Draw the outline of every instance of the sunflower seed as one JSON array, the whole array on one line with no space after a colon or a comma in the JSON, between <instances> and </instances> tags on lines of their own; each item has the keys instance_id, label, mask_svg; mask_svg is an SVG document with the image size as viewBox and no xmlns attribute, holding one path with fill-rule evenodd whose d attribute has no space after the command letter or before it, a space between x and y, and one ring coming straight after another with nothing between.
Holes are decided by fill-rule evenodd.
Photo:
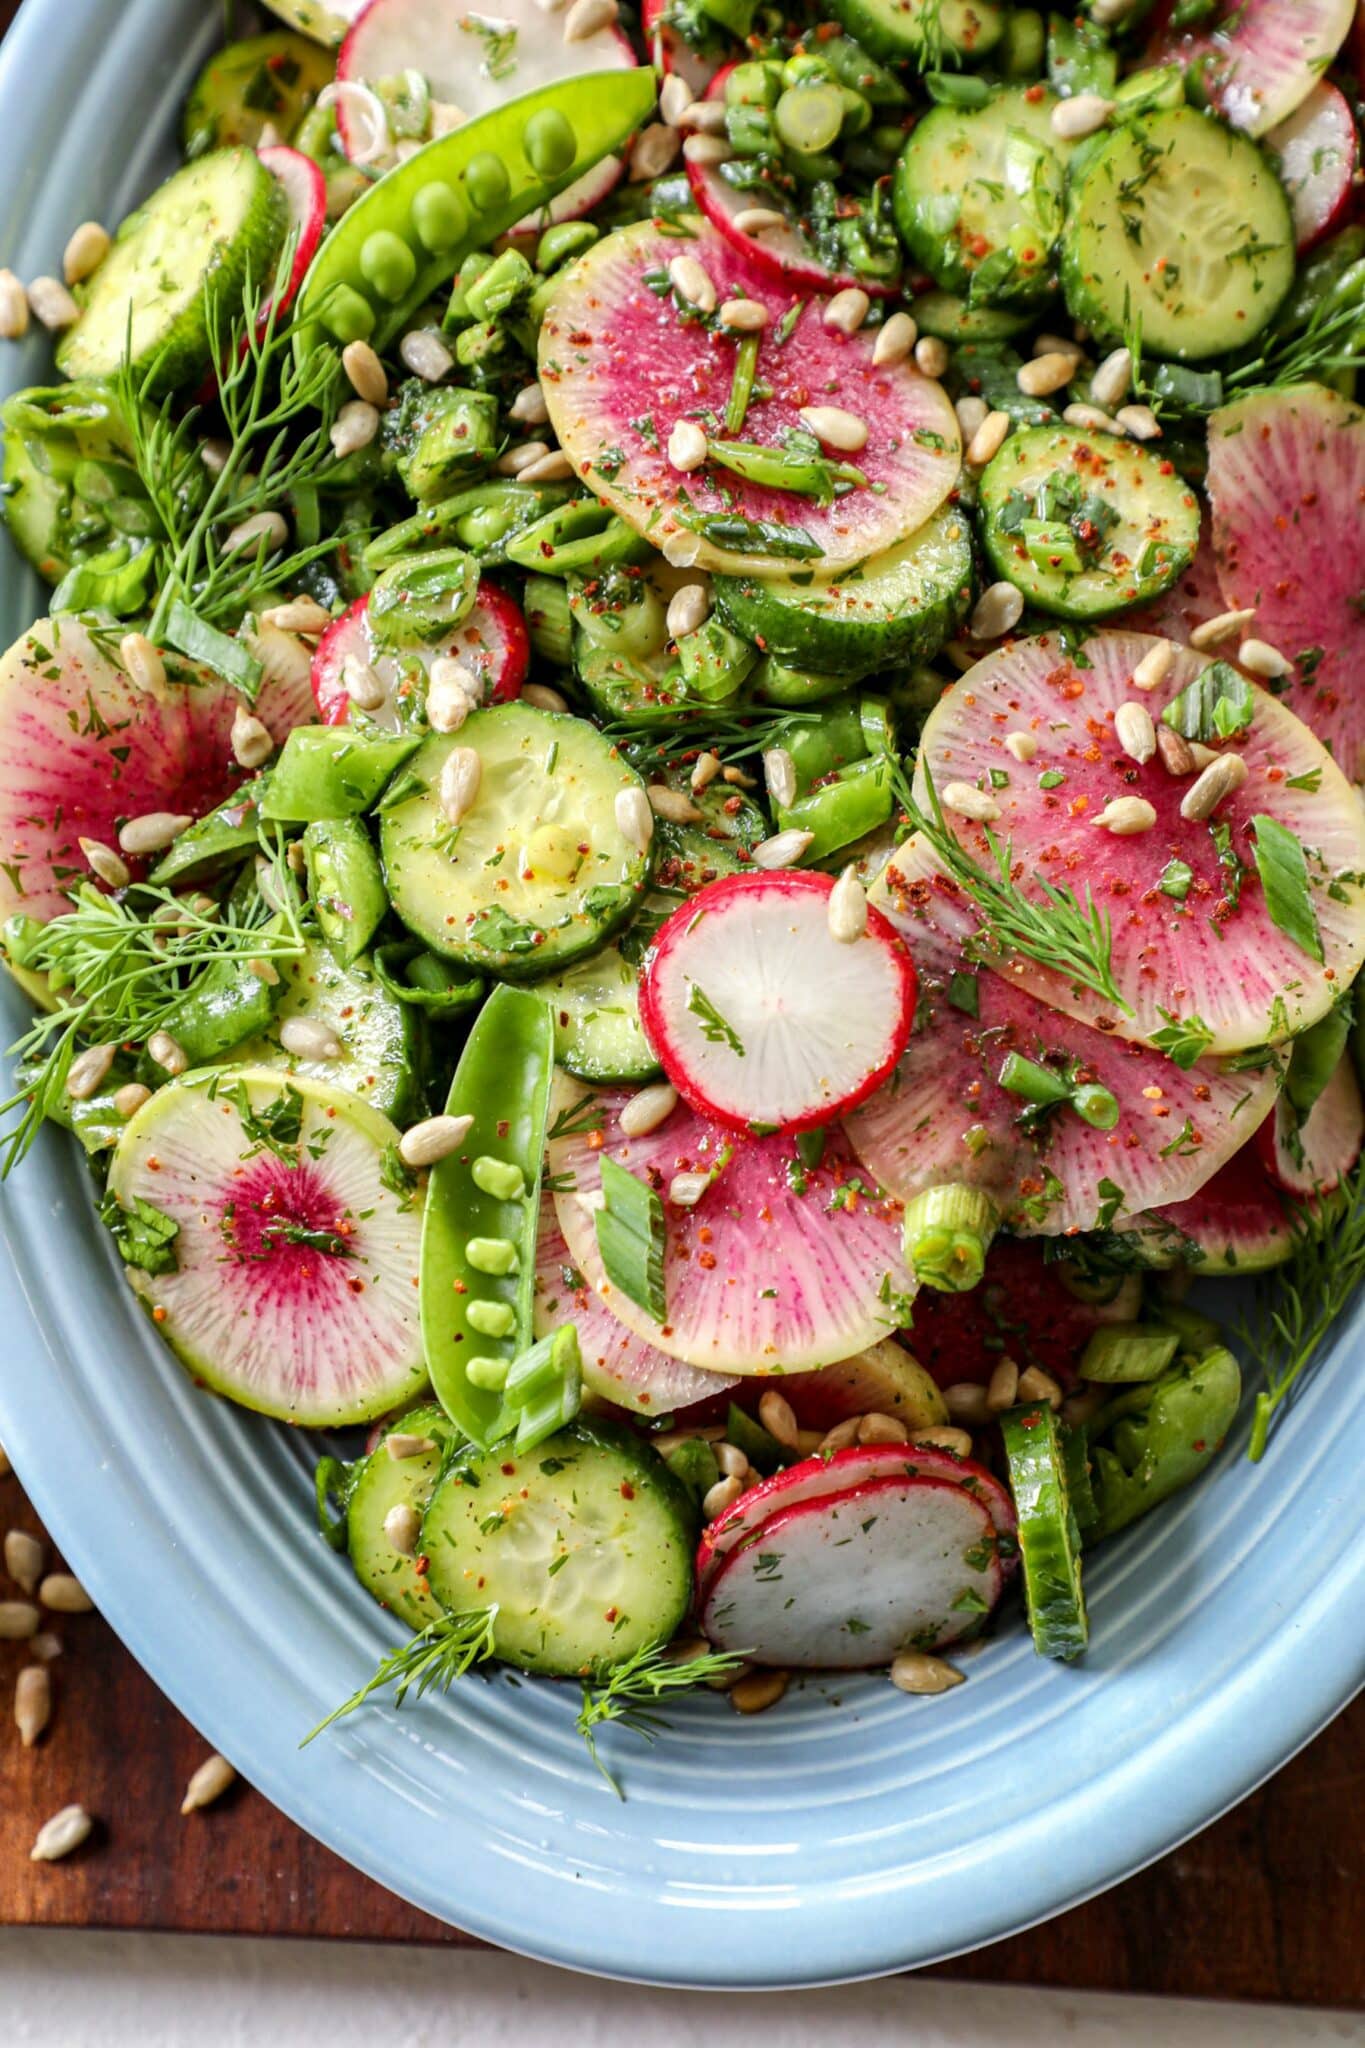
<instances>
[{"instance_id":1,"label":"sunflower seed","mask_svg":"<svg viewBox=\"0 0 1365 2048\"><path fill-rule=\"evenodd\" d=\"M1189 645L1200 651L1240 634L1255 620L1255 608L1243 608L1223 612L1198 625L1190 632Z\"/></svg>"},{"instance_id":2,"label":"sunflower seed","mask_svg":"<svg viewBox=\"0 0 1365 2048\"><path fill-rule=\"evenodd\" d=\"M1035 356L1021 366L1016 375L1017 386L1024 395L1037 397L1051 395L1071 382L1075 374L1079 357L1077 352L1069 349Z\"/></svg>"},{"instance_id":3,"label":"sunflower seed","mask_svg":"<svg viewBox=\"0 0 1365 2048\"><path fill-rule=\"evenodd\" d=\"M822 324L828 329L850 336L862 327L867 318L871 303L868 294L859 287L847 287L835 293L826 304L822 316Z\"/></svg>"},{"instance_id":4,"label":"sunflower seed","mask_svg":"<svg viewBox=\"0 0 1365 2048\"><path fill-rule=\"evenodd\" d=\"M1115 102L1096 93L1083 92L1058 102L1051 113L1051 125L1054 135L1063 140L1077 140L1092 134L1105 125L1114 110Z\"/></svg>"},{"instance_id":5,"label":"sunflower seed","mask_svg":"<svg viewBox=\"0 0 1365 2048\"><path fill-rule=\"evenodd\" d=\"M32 1595L41 1579L45 1553L43 1544L29 1532L18 1529L10 1529L4 1537L4 1561L6 1571L26 1595Z\"/></svg>"},{"instance_id":6,"label":"sunflower seed","mask_svg":"<svg viewBox=\"0 0 1365 2048\"><path fill-rule=\"evenodd\" d=\"M1166 678L1173 664L1177 650L1173 642L1161 641L1143 656L1134 669L1132 680L1136 688L1147 691L1157 688Z\"/></svg>"},{"instance_id":7,"label":"sunflower seed","mask_svg":"<svg viewBox=\"0 0 1365 2048\"><path fill-rule=\"evenodd\" d=\"M88 1839L94 1822L81 1805L71 1804L62 1809L42 1825L30 1851L30 1861L57 1861L72 1853Z\"/></svg>"},{"instance_id":8,"label":"sunflower seed","mask_svg":"<svg viewBox=\"0 0 1365 2048\"><path fill-rule=\"evenodd\" d=\"M30 315L29 303L21 281L12 270L0 268L0 338L17 340L23 337L28 330Z\"/></svg>"},{"instance_id":9,"label":"sunflower seed","mask_svg":"<svg viewBox=\"0 0 1365 2048\"><path fill-rule=\"evenodd\" d=\"M869 430L866 420L840 407L826 406L809 406L801 409L800 418L821 443L840 452L857 453L866 446Z\"/></svg>"},{"instance_id":10,"label":"sunflower seed","mask_svg":"<svg viewBox=\"0 0 1365 2048\"><path fill-rule=\"evenodd\" d=\"M679 1099L676 1091L669 1083L657 1083L638 1090L623 1106L619 1113L618 1120L620 1130L627 1137L640 1137L650 1134L664 1123L676 1107Z\"/></svg>"},{"instance_id":11,"label":"sunflower seed","mask_svg":"<svg viewBox=\"0 0 1365 2048\"><path fill-rule=\"evenodd\" d=\"M99 222L87 221L80 224L72 233L65 246L63 257L63 275L68 285L83 281L91 275L103 261L111 246L111 236Z\"/></svg>"},{"instance_id":12,"label":"sunflower seed","mask_svg":"<svg viewBox=\"0 0 1365 2048\"><path fill-rule=\"evenodd\" d=\"M907 360L915 346L918 336L917 325L912 316L902 311L891 315L877 330L873 346L873 362L875 367L891 367Z\"/></svg>"},{"instance_id":13,"label":"sunflower seed","mask_svg":"<svg viewBox=\"0 0 1365 2048\"><path fill-rule=\"evenodd\" d=\"M752 850L751 860L755 866L766 871L776 871L795 866L802 858L814 840L813 832L796 829L786 829L757 844Z\"/></svg>"},{"instance_id":14,"label":"sunflower seed","mask_svg":"<svg viewBox=\"0 0 1365 2048\"><path fill-rule=\"evenodd\" d=\"M41 1604L52 1611L70 1614L92 1612L94 1604L83 1585L73 1574L56 1571L45 1576L38 1587L38 1597Z\"/></svg>"},{"instance_id":15,"label":"sunflower seed","mask_svg":"<svg viewBox=\"0 0 1365 2048\"><path fill-rule=\"evenodd\" d=\"M416 1508L409 1502L398 1502L391 1507L383 1518L383 1528L386 1539L395 1551L406 1556L414 1556L420 1534L421 1520Z\"/></svg>"},{"instance_id":16,"label":"sunflower seed","mask_svg":"<svg viewBox=\"0 0 1365 2048\"><path fill-rule=\"evenodd\" d=\"M450 824L458 826L476 803L482 780L482 762L477 750L467 746L456 746L447 756L442 766L438 784L438 800L442 813Z\"/></svg>"},{"instance_id":17,"label":"sunflower seed","mask_svg":"<svg viewBox=\"0 0 1365 2048\"><path fill-rule=\"evenodd\" d=\"M388 379L379 356L368 341L356 340L347 344L342 353L342 365L349 382L359 398L377 407L383 406L388 400Z\"/></svg>"},{"instance_id":18,"label":"sunflower seed","mask_svg":"<svg viewBox=\"0 0 1365 2048\"><path fill-rule=\"evenodd\" d=\"M400 1139L398 1149L404 1164L415 1169L426 1167L456 1152L465 1142L473 1125L473 1116L467 1115L436 1115L409 1127Z\"/></svg>"},{"instance_id":19,"label":"sunflower seed","mask_svg":"<svg viewBox=\"0 0 1365 2048\"><path fill-rule=\"evenodd\" d=\"M205 1808L221 1797L235 1781L237 1774L225 1758L215 1752L196 1768L189 1780L179 1809L183 1816Z\"/></svg>"},{"instance_id":20,"label":"sunflower seed","mask_svg":"<svg viewBox=\"0 0 1365 2048\"><path fill-rule=\"evenodd\" d=\"M1217 757L1204 768L1187 791L1180 805L1182 817L1189 821L1201 821L1211 817L1224 800L1246 781L1248 770L1244 758L1236 754L1225 754Z\"/></svg>"},{"instance_id":21,"label":"sunflower seed","mask_svg":"<svg viewBox=\"0 0 1365 2048\"><path fill-rule=\"evenodd\" d=\"M671 467L683 473L688 473L701 467L707 461L708 449L707 438L703 429L693 420L678 419L670 433L667 446L668 461Z\"/></svg>"},{"instance_id":22,"label":"sunflower seed","mask_svg":"<svg viewBox=\"0 0 1365 2048\"><path fill-rule=\"evenodd\" d=\"M14 1719L24 1749L33 1747L47 1726L51 1716L52 1693L50 1673L44 1664L27 1665L19 1671L16 1681L14 1699Z\"/></svg>"},{"instance_id":23,"label":"sunflower seed","mask_svg":"<svg viewBox=\"0 0 1365 2048\"><path fill-rule=\"evenodd\" d=\"M1001 815L1000 807L991 795L965 782L954 781L947 784L941 792L941 802L944 808L972 821L980 823L994 823Z\"/></svg>"},{"instance_id":24,"label":"sunflower seed","mask_svg":"<svg viewBox=\"0 0 1365 2048\"><path fill-rule=\"evenodd\" d=\"M77 1056L70 1065L65 1084L65 1092L73 1101L86 1101L95 1095L113 1064L116 1048L111 1042L91 1047Z\"/></svg>"},{"instance_id":25,"label":"sunflower seed","mask_svg":"<svg viewBox=\"0 0 1365 2048\"><path fill-rule=\"evenodd\" d=\"M897 1654L890 1667L891 1682L901 1691L918 1696L935 1696L952 1689L965 1681L965 1674L941 1659L922 1652L907 1652Z\"/></svg>"},{"instance_id":26,"label":"sunflower seed","mask_svg":"<svg viewBox=\"0 0 1365 2048\"><path fill-rule=\"evenodd\" d=\"M636 851L643 852L648 849L654 833L654 814L644 789L636 783L617 791L614 802L614 816L617 830Z\"/></svg>"},{"instance_id":27,"label":"sunflower seed","mask_svg":"<svg viewBox=\"0 0 1365 2048\"><path fill-rule=\"evenodd\" d=\"M868 917L867 896L854 867L850 864L843 871L830 894L827 909L827 918L830 934L838 943L849 944L856 942L866 932Z\"/></svg>"},{"instance_id":28,"label":"sunflower seed","mask_svg":"<svg viewBox=\"0 0 1365 2048\"><path fill-rule=\"evenodd\" d=\"M1156 749L1156 734L1153 720L1145 705L1128 699L1119 706L1115 715L1115 731L1123 752L1140 765L1150 760Z\"/></svg>"}]
</instances>

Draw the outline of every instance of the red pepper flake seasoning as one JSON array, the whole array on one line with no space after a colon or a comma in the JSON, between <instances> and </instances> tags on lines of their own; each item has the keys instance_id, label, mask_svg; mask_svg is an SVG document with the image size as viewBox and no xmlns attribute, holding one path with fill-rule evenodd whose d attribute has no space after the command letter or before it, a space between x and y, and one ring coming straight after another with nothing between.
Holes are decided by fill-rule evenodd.
<instances>
[{"instance_id":1,"label":"red pepper flake seasoning","mask_svg":"<svg viewBox=\"0 0 1365 2048\"><path fill-rule=\"evenodd\" d=\"M635 1490L632 1484L627 1480L622 1480L619 1490L621 1497L626 1500L633 1500L636 1496Z\"/></svg>"}]
</instances>

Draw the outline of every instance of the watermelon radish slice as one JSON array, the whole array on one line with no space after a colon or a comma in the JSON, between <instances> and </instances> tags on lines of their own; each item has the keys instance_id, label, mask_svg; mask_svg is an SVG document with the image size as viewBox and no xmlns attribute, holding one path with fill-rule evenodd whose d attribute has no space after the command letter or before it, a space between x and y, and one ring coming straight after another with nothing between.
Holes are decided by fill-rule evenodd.
<instances>
[{"instance_id":1,"label":"watermelon radish slice","mask_svg":"<svg viewBox=\"0 0 1365 2048\"><path fill-rule=\"evenodd\" d=\"M264 1069L245 1067L223 1074L212 1096L202 1075L163 1087L139 1111L120 1140L109 1179L110 1192L126 1212L145 1202L177 1224L174 1270L139 1276L138 1291L154 1310L159 1329L193 1377L245 1407L304 1426L325 1427L366 1421L415 1396L427 1380L416 1303L422 1204L391 1190L384 1162L401 1135L383 1114L345 1092ZM272 1120L263 1139L261 1117Z\"/></svg>"},{"instance_id":2,"label":"watermelon radish slice","mask_svg":"<svg viewBox=\"0 0 1365 2048\"><path fill-rule=\"evenodd\" d=\"M1346 39L1356 6L1353 0L1228 0L1221 0L1215 22L1182 34L1162 33L1148 50L1149 63L1180 63L1187 71L1197 65L1202 94L1225 121L1253 136L1262 136L1288 118L1310 94Z\"/></svg>"},{"instance_id":3,"label":"watermelon radish slice","mask_svg":"<svg viewBox=\"0 0 1365 2048\"><path fill-rule=\"evenodd\" d=\"M737 1384L733 1377L699 1371L657 1349L626 1329L598 1299L574 1264L556 1218L552 1196L546 1191L542 1199L536 1263L535 1313L538 1336L569 1320L577 1329L585 1384L592 1395L643 1416L660 1416L707 1401Z\"/></svg>"},{"instance_id":4,"label":"watermelon radish slice","mask_svg":"<svg viewBox=\"0 0 1365 2048\"><path fill-rule=\"evenodd\" d=\"M873 281L856 274L831 271L823 262L809 231L809 223L786 195L773 188L739 190L725 179L721 167L687 161L686 170L696 204L714 228L763 275L791 290L828 294L849 287L860 287L872 297L894 297L900 290L899 280ZM758 236L737 225L739 215L756 207L785 214L786 225L764 229ZM727 64L712 80L705 97L724 102L728 75L734 67Z\"/></svg>"},{"instance_id":5,"label":"watermelon radish slice","mask_svg":"<svg viewBox=\"0 0 1365 2048\"><path fill-rule=\"evenodd\" d=\"M348 660L373 668L390 691L389 702L365 716L372 722L398 731L404 726L406 706L435 660L445 655L456 658L483 682L483 703L508 702L519 695L529 668L530 646L523 616L517 603L490 580L480 579L475 604L457 629L439 645L409 650L404 660L376 652L368 630L368 595L357 600L329 626L316 645L312 667L312 690L319 716L327 724L346 724L352 704L345 685L345 665Z\"/></svg>"},{"instance_id":6,"label":"watermelon radish slice","mask_svg":"<svg viewBox=\"0 0 1365 2048\"><path fill-rule=\"evenodd\" d=\"M664 923L650 947L640 987L640 1014L647 1036L673 1084L699 1114L741 1127L762 1124L793 1131L832 1121L871 1094L891 1071L907 1043L915 1010L915 975L906 946L885 918L870 913L863 937L843 944L830 931L829 907L836 880L827 874L787 872L728 875L699 890Z\"/></svg>"},{"instance_id":7,"label":"watermelon radish slice","mask_svg":"<svg viewBox=\"0 0 1365 2048\"><path fill-rule=\"evenodd\" d=\"M832 1499L873 1482L925 1478L960 1485L986 1508L1001 1544L1002 1562L1008 1576L1016 1564L1017 1515L1010 1491L981 1464L932 1445L856 1445L801 1461L750 1488L706 1528L697 1551L697 1583L703 1595L726 1558L741 1544L749 1542L772 1516L809 1501Z\"/></svg>"},{"instance_id":8,"label":"watermelon radish slice","mask_svg":"<svg viewBox=\"0 0 1365 2048\"><path fill-rule=\"evenodd\" d=\"M717 66L705 55L695 50L668 19L670 0L643 0L642 24L652 64L661 77L677 74L682 77L690 89L695 100L705 96Z\"/></svg>"},{"instance_id":9,"label":"watermelon radish slice","mask_svg":"<svg viewBox=\"0 0 1365 2048\"><path fill-rule=\"evenodd\" d=\"M677 564L763 575L805 559L827 575L866 558L922 526L955 485L960 455L958 420L942 388L909 363L873 368L871 333L832 333L808 305L783 343L776 339L792 295L701 220L688 241L647 221L604 237L565 273L541 327L539 361L550 418L564 450L596 495ZM721 301L741 293L766 305L770 317L757 354L757 388L772 392L749 403L742 439L776 451L787 432L807 433L801 408L829 405L853 409L870 434L855 467L867 480L823 507L808 497L758 484L713 464L684 474L670 466L667 449L674 424L725 410L735 370L735 342L681 315L673 293L650 288L681 253L705 267ZM606 448L614 451L609 473L595 465ZM774 543L799 555L774 556Z\"/></svg>"},{"instance_id":10,"label":"watermelon radish slice","mask_svg":"<svg viewBox=\"0 0 1365 2048\"><path fill-rule=\"evenodd\" d=\"M221 805L246 775L232 754L231 729L241 698L205 671L180 667L195 680L169 683L163 696L147 695L100 649L76 615L41 620L0 659L0 921L18 911L44 921L68 909L65 891L90 877L80 838L115 846L120 822L152 811L199 817ZM278 742L300 718L297 690L266 683L254 708ZM128 858L129 869L139 878L149 863Z\"/></svg>"},{"instance_id":11,"label":"watermelon radish slice","mask_svg":"<svg viewBox=\"0 0 1365 2048\"><path fill-rule=\"evenodd\" d=\"M1207 1185L1195 1199L1136 1217L1126 1231L1143 1262L1158 1269L1187 1265L1201 1278L1256 1274L1286 1262L1295 1248L1287 1207L1265 1169L1257 1143L1248 1143Z\"/></svg>"},{"instance_id":12,"label":"watermelon radish slice","mask_svg":"<svg viewBox=\"0 0 1365 2048\"><path fill-rule=\"evenodd\" d=\"M287 145L270 145L257 151L260 160L283 188L288 206L289 233L294 237L291 274L285 288L272 310L277 320L294 299L326 229L327 182L318 163ZM262 323L270 316L270 307L262 311Z\"/></svg>"},{"instance_id":13,"label":"watermelon radish slice","mask_svg":"<svg viewBox=\"0 0 1365 2048\"><path fill-rule=\"evenodd\" d=\"M887 1478L835 1496L804 1501L768 1518L751 1544L734 1550L715 1574L699 1611L702 1631L717 1649L741 1652L753 1663L795 1668L863 1669L886 1665L902 1648L940 1649L977 1630L1002 1593L1005 1581L992 1521L985 1507L960 1485L936 1478Z\"/></svg>"},{"instance_id":14,"label":"watermelon radish slice","mask_svg":"<svg viewBox=\"0 0 1365 2048\"><path fill-rule=\"evenodd\" d=\"M1298 252L1305 252L1342 224L1350 214L1358 156L1358 137L1350 108L1341 90L1325 81L1318 83L1295 111L1265 136L1265 147L1276 160L1278 171L1290 197Z\"/></svg>"},{"instance_id":15,"label":"watermelon radish slice","mask_svg":"<svg viewBox=\"0 0 1365 2048\"><path fill-rule=\"evenodd\" d=\"M1268 1066L1259 1073L1226 1073L1212 1060L1185 1072L1157 1049L1123 1041L1059 1014L1008 977L974 965L966 949L979 923L959 890L938 875L920 842L911 840L874 885L872 896L910 948L920 990L915 1032L893 1078L847 1120L848 1141L878 1183L908 1202L929 1187L958 1184L986 1191L1007 1228L1021 1235L1052 1235L1112 1225L1118 1217L1192 1195L1256 1128L1274 1098L1278 1078ZM1067 1103L1043 1114L998 1079L1011 1053L1111 1095L1118 1111L1109 1128L1091 1123Z\"/></svg>"},{"instance_id":16,"label":"watermelon radish slice","mask_svg":"<svg viewBox=\"0 0 1365 2048\"><path fill-rule=\"evenodd\" d=\"M1113 723L1120 704L1140 699L1155 720L1207 664L1204 657L1181 649L1160 688L1144 693L1131 687L1134 670L1155 641L1121 631L1095 634L1076 650L1051 633L1004 646L974 666L942 696L924 727L915 786L921 805L927 801L927 773L941 795L953 782L988 789L1000 815L991 829L999 842L1012 841L1017 894L1038 900L1038 879L1091 894L1112 928L1112 976L1126 1010L1027 958L1009 961L1010 977L1053 1006L1131 1039L1163 1040L1161 1034L1193 1029L1201 1053L1219 1055L1278 1040L1316 1021L1355 975L1365 944L1365 819L1359 799L1321 744L1281 698L1250 688L1250 724L1229 743L1245 763L1246 780L1218 805L1215 825L1229 827L1228 865L1209 822L1182 819L1179 808L1191 784L1167 773L1158 755L1141 766L1120 748ZM1266 814L1311 852L1305 883L1323 954L1321 962L1274 922L1255 868L1251 819ZM1146 799L1156 813L1154 826L1131 836L1114 836L1094 821L1120 795ZM948 826L973 859L991 861L985 828L947 811ZM1022 768L1004 746L1013 730L1036 740L1037 754ZM1180 886L1173 860L1191 871L1183 898L1162 890L1162 877ZM1242 864L1240 892L1231 878L1232 854Z\"/></svg>"},{"instance_id":17,"label":"watermelon radish slice","mask_svg":"<svg viewBox=\"0 0 1365 2048\"><path fill-rule=\"evenodd\" d=\"M985 1384L1002 1358L1010 1358L1022 1369L1034 1366L1068 1387L1076 1378L1079 1361L1092 1332L1106 1322L1133 1320L1137 1310L1133 1288L1115 1279L1113 1297L1104 1303L1077 1299L1064 1284L1069 1265L1048 1256L1038 1242L997 1236L988 1254L983 1279L974 1290L953 1293L925 1290L916 1298L914 1330L916 1353L940 1387L962 1382Z\"/></svg>"},{"instance_id":18,"label":"watermelon radish slice","mask_svg":"<svg viewBox=\"0 0 1365 2048\"><path fill-rule=\"evenodd\" d=\"M497 0L486 10L431 5L431 0L369 0L344 40L337 60L337 82L371 87L413 71L425 79L433 99L457 111L466 120L477 118L516 98L572 76L635 67L637 60L628 38L615 26L603 26L572 42L565 40L563 16L548 16L536 0ZM614 189L623 171L620 157L607 155L550 204L547 218L566 221L591 212ZM343 92L336 101L338 132L347 156L373 162L355 131L353 101ZM376 161L385 169L398 159L393 142ZM521 225L529 231L544 224L539 213Z\"/></svg>"},{"instance_id":19,"label":"watermelon radish slice","mask_svg":"<svg viewBox=\"0 0 1365 2048\"><path fill-rule=\"evenodd\" d=\"M802 1166L792 1137L737 1133L679 1107L661 1128L645 1137L623 1137L618 1120L627 1092L586 1090L559 1077L552 1114L573 1110L571 1132L549 1143L549 1166L557 1182L556 1213L574 1263L605 1306L631 1331L665 1352L703 1370L744 1376L796 1372L837 1362L867 1348L908 1315L913 1283L900 1254L900 1204L882 1199L859 1170L840 1131L830 1129L819 1166ZM593 1223L603 1153L659 1190L664 1202L667 1323L658 1325L605 1278ZM670 1197L671 1183L681 1173L715 1176L693 1207L678 1206ZM587 1128L595 1106L602 1120L598 1129Z\"/></svg>"},{"instance_id":20,"label":"watermelon radish slice","mask_svg":"<svg viewBox=\"0 0 1365 2048\"><path fill-rule=\"evenodd\" d=\"M1300 1199L1331 1192L1354 1166L1365 1142L1365 1109L1353 1061L1349 1054L1343 1056L1323 1090L1301 1123L1287 1097L1282 1095L1256 1135L1257 1149L1269 1177L1283 1192Z\"/></svg>"},{"instance_id":21,"label":"watermelon radish slice","mask_svg":"<svg viewBox=\"0 0 1365 2048\"><path fill-rule=\"evenodd\" d=\"M1365 664L1365 616L1359 604L1363 578L1357 536L1365 497L1365 411L1320 385L1300 386L1248 395L1210 417L1208 487L1223 606L1256 606L1255 634L1298 663L1283 700L1313 729L1350 779L1365 780L1365 695L1359 683Z\"/></svg>"}]
</instances>

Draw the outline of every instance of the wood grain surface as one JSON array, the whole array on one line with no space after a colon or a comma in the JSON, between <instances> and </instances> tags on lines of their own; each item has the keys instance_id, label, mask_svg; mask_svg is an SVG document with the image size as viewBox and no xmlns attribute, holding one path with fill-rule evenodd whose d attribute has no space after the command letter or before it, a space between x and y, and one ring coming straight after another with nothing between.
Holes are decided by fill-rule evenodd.
<instances>
[{"instance_id":1,"label":"wood grain surface","mask_svg":"<svg viewBox=\"0 0 1365 2048\"><path fill-rule=\"evenodd\" d=\"M52 1723L36 1749L22 1749L10 1710L15 1676L28 1657L22 1643L0 1643L0 1923L460 1943L471 1940L417 1911L351 1869L239 1781L215 1807L181 1818L184 1786L208 1747L166 1701L97 1615L48 1617L65 1646L52 1669L55 1699ZM1360 1902L1365 1893L1365 1701L1363 1697L1261 1791L1192 1842L1118 1888L1032 1931L937 1968L930 1974L1081 1989L1120 1990L1365 2008L1365 1961ZM41 1821L76 1800L99 1821L89 1844L65 1863L33 1864L27 1855ZM15 1478L0 1479L0 1528L40 1529Z\"/></svg>"},{"instance_id":2,"label":"wood grain surface","mask_svg":"<svg viewBox=\"0 0 1365 2048\"><path fill-rule=\"evenodd\" d=\"M181 1818L183 1786L208 1749L96 1615L50 1619L65 1647L53 1666L53 1721L36 1749L23 1750L10 1711L15 1677L27 1658L23 1644L0 1642L0 1924L348 1938L477 1945L357 1874L239 1781L213 1808ZM997 1982L1365 2008L1365 1958L1360 1901L1365 1894L1365 1702L1362 1698L1268 1784L1220 1822L1136 1878L1038 1928L927 1973ZM40 1822L72 1800L82 1803L99 1823L87 1846L62 1864L33 1864L28 1853ZM14 1477L0 1478L0 1530L39 1527ZM0 34L14 16L18 0L0 0Z\"/></svg>"}]
</instances>

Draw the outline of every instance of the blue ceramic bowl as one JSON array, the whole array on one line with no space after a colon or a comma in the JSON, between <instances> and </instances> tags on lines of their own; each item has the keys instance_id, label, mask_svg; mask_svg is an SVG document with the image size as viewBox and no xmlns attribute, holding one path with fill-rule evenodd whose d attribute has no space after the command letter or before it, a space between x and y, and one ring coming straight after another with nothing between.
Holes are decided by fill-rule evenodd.
<instances>
[{"instance_id":1,"label":"blue ceramic bowl","mask_svg":"<svg viewBox=\"0 0 1365 2048\"><path fill-rule=\"evenodd\" d=\"M308 1442L194 1390L134 1307L73 1144L49 1134L0 1196L0 1436L56 1539L117 1631L181 1710L278 1806L367 1873L430 1912L511 1948L588 1971L693 1987L799 1986L921 1964L1016 1931L1116 1881L1201 1827L1288 1759L1361 1685L1365 1550L1358 1537L1358 1475L1365 1470L1365 1387L1358 1370L1362 1315L1345 1324L1257 1470L1247 1465L1242 1427L1205 1483L1098 1554L1088 1568L1095 1641L1081 1669L1041 1662L1017 1621L969 1660L970 1683L939 1700L911 1700L876 1678L801 1685L761 1720L739 1720L716 1695L682 1704L656 1747L612 1730L602 1746L628 1797L611 1794L575 1736L570 1690L498 1677L399 1713L374 1707L301 1752L298 1739L370 1672L394 1631L314 1533ZM67 232L87 216L113 223L168 170L182 95L221 31L216 0L28 0L0 55L0 131L7 135L0 259L25 276L57 269ZM41 588L2 545L0 593L6 642L46 609ZM40 334L0 355L4 389L49 378L50 356ZM25 1006L5 984L0 1022L15 1035Z\"/></svg>"}]
</instances>

